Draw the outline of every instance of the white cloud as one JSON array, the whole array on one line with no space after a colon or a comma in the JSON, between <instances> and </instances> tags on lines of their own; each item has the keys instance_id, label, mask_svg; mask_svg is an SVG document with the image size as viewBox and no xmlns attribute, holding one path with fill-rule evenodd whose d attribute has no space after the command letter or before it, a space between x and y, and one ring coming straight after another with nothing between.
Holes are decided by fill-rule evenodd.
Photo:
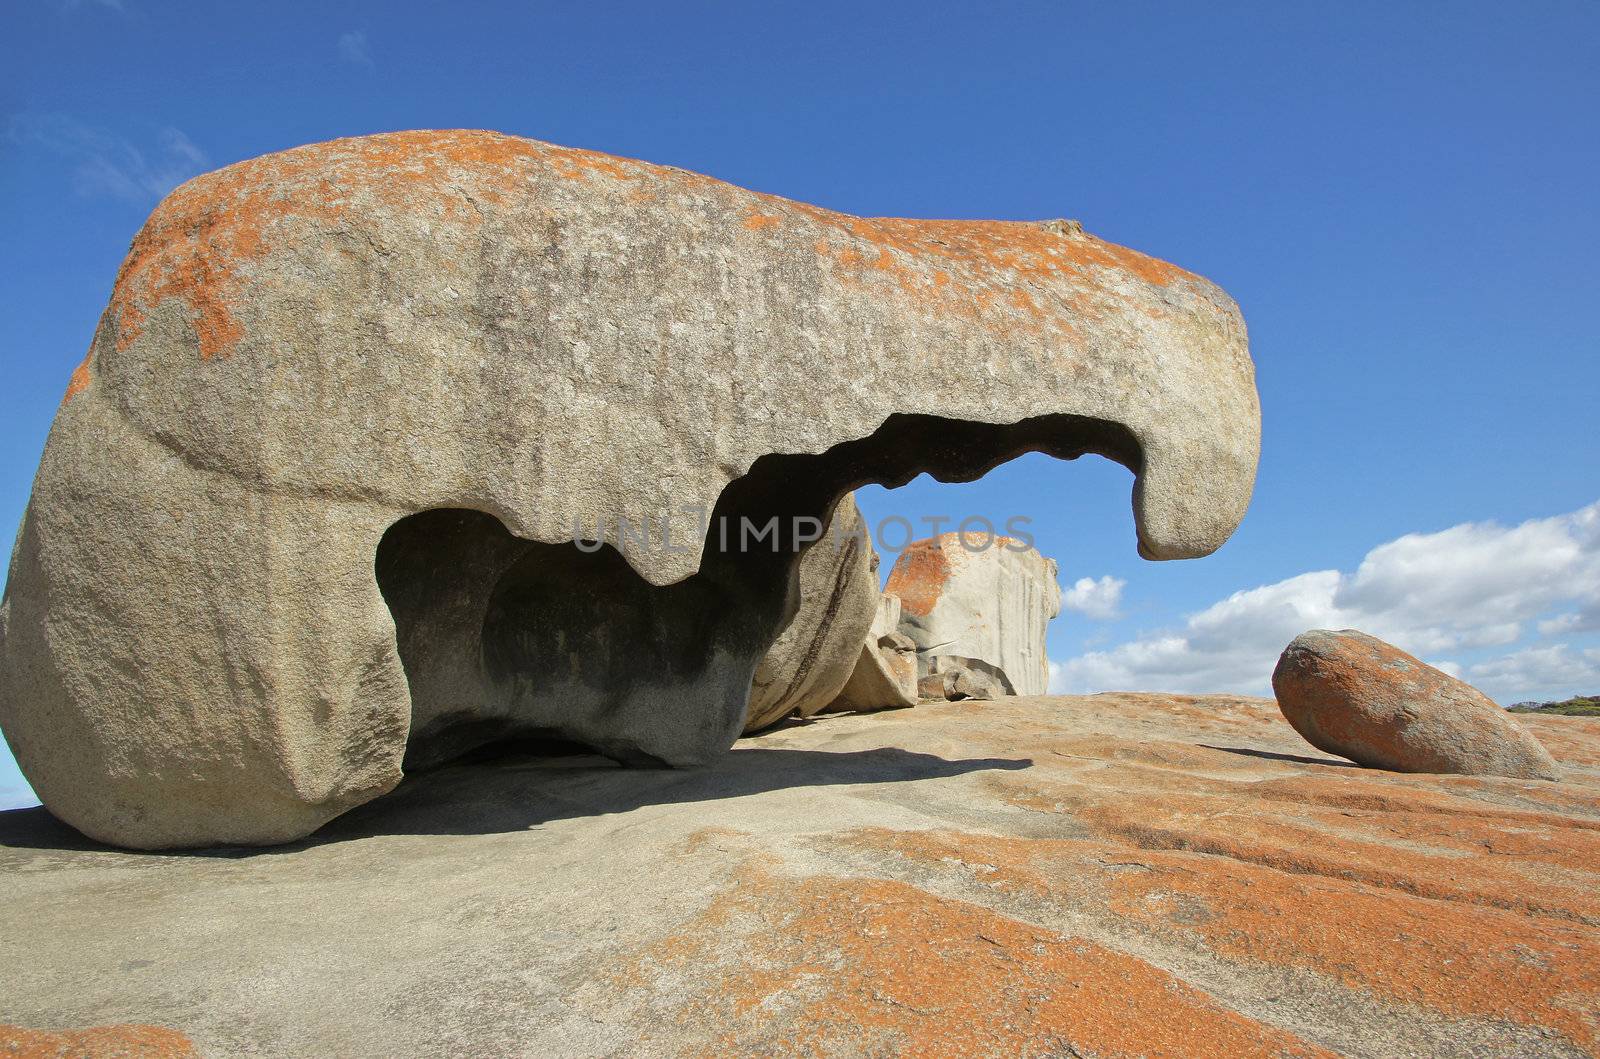
<instances>
[{"instance_id":1,"label":"white cloud","mask_svg":"<svg viewBox=\"0 0 1600 1059\"><path fill-rule=\"evenodd\" d=\"M1109 650L1088 652L1061 664L1053 688L1067 692L1124 689L1266 693L1275 659L1291 638L1311 628L1358 628L1424 657L1516 643L1529 623L1557 609L1574 613L1539 623L1540 630L1577 629L1600 611L1600 505L1599 501L1571 514L1529 521L1509 529L1494 523L1467 523L1432 534L1410 534L1372 549L1354 572L1316 571L1237 593L1187 618L1183 628L1151 633ZM1494 662L1468 667L1467 674L1491 695L1516 694L1559 691L1588 679L1584 666L1596 664L1591 651L1575 655L1558 645L1539 655L1521 651Z\"/></svg>"},{"instance_id":2,"label":"white cloud","mask_svg":"<svg viewBox=\"0 0 1600 1059\"><path fill-rule=\"evenodd\" d=\"M1113 620L1119 617L1119 608L1123 589L1126 584L1125 580L1106 575L1097 579L1081 578L1062 594L1062 606L1066 609L1076 611L1096 620Z\"/></svg>"},{"instance_id":3,"label":"white cloud","mask_svg":"<svg viewBox=\"0 0 1600 1059\"><path fill-rule=\"evenodd\" d=\"M338 40L339 54L344 61L371 69L374 65L366 32L362 30L355 30L341 34Z\"/></svg>"},{"instance_id":4,"label":"white cloud","mask_svg":"<svg viewBox=\"0 0 1600 1059\"><path fill-rule=\"evenodd\" d=\"M1548 636L1560 635L1564 633L1575 633L1600 631L1600 605L1593 605L1582 611L1570 612L1539 623L1538 630L1541 635Z\"/></svg>"},{"instance_id":5,"label":"white cloud","mask_svg":"<svg viewBox=\"0 0 1600 1059\"><path fill-rule=\"evenodd\" d=\"M1523 695L1563 696L1575 689L1583 689L1591 693L1600 688L1600 648L1576 650L1563 643L1542 647L1530 647L1490 661L1471 666L1468 672L1468 679L1479 684L1521 689Z\"/></svg>"},{"instance_id":6,"label":"white cloud","mask_svg":"<svg viewBox=\"0 0 1600 1059\"><path fill-rule=\"evenodd\" d=\"M18 145L40 147L60 156L73 164L73 184L79 194L91 197L107 196L142 203L160 198L177 185L210 167L207 155L180 130L168 126L160 131L153 151L142 150L124 138L93 127L65 115L25 113L14 116L8 124L8 137Z\"/></svg>"}]
</instances>

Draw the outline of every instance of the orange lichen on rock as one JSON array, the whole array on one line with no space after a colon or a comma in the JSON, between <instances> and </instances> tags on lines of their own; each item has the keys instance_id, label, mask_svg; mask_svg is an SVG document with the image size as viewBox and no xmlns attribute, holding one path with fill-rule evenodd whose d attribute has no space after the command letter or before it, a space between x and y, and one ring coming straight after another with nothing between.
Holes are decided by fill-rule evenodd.
<instances>
[{"instance_id":1,"label":"orange lichen on rock","mask_svg":"<svg viewBox=\"0 0 1600 1059\"><path fill-rule=\"evenodd\" d=\"M1542 871L1531 856L1508 861L1466 856L1460 842L1447 846L1439 841L1446 828L1434 821L1406 829L1404 819L1366 817L1351 812L1311 814L1300 820L1262 811L1243 799L1175 796L1156 806L1119 807L1108 803L1080 810L1079 818L1142 848L1187 850L1230 858L1294 874L1325 875L1430 898L1502 908L1600 925L1600 897L1593 889L1593 879ZM1580 871L1586 854L1565 835L1546 840L1547 856ZM1500 827L1459 823L1456 834L1474 834L1480 846L1506 840Z\"/></svg>"},{"instance_id":2,"label":"orange lichen on rock","mask_svg":"<svg viewBox=\"0 0 1600 1059\"><path fill-rule=\"evenodd\" d=\"M1594 718L1561 716L1545 717L1517 714L1516 719L1534 735L1559 760L1566 763L1600 767L1600 719Z\"/></svg>"},{"instance_id":3,"label":"orange lichen on rock","mask_svg":"<svg viewBox=\"0 0 1600 1059\"><path fill-rule=\"evenodd\" d=\"M0 1059L198 1059L200 1053L185 1035L174 1030L155 1026L127 1024L57 1031L30 1029L18 1026L0 1024Z\"/></svg>"},{"instance_id":4,"label":"orange lichen on rock","mask_svg":"<svg viewBox=\"0 0 1600 1059\"><path fill-rule=\"evenodd\" d=\"M910 543L898 557L885 586L885 592L900 597L903 612L917 616L926 616L932 611L949 579L950 571L949 562L938 537Z\"/></svg>"},{"instance_id":5,"label":"orange lichen on rock","mask_svg":"<svg viewBox=\"0 0 1600 1059\"><path fill-rule=\"evenodd\" d=\"M1078 315L1099 316L1117 296L1113 287L1127 281L1162 287L1199 278L1174 265L1089 235L1076 221L1048 222L859 217L767 196L770 201L783 204L796 219L804 217L828 227L834 237L815 241L816 251L848 271L863 276L876 273L893 281L900 289L934 307L969 317L981 316L1003 302L1020 312L1020 321L1034 327L1051 326L1070 333L1071 321L1052 309L1067 305Z\"/></svg>"},{"instance_id":6,"label":"orange lichen on rock","mask_svg":"<svg viewBox=\"0 0 1600 1059\"><path fill-rule=\"evenodd\" d=\"M691 926L645 953L629 970L638 982L692 977L694 992L672 1016L681 1028L704 1030L707 1055L807 1056L833 1054L993 1057L1039 1054L1093 1054L1099 1056L1330 1056L1284 1030L1244 1017L1143 960L894 881L818 877L795 882L751 874Z\"/></svg>"},{"instance_id":7,"label":"orange lichen on rock","mask_svg":"<svg viewBox=\"0 0 1600 1059\"><path fill-rule=\"evenodd\" d=\"M149 316L164 299L177 299L185 308L203 358L230 353L244 335L235 307L249 289L252 269L272 251L302 239L282 222L297 218L332 230L347 226L363 203L375 203L400 213L432 213L451 223L477 224L477 203L509 204L517 194L530 195L543 173L566 179L602 178L631 184L627 199L637 207L679 194L711 196L751 231L820 227L825 237L805 236L820 255L851 272L881 274L938 308L977 317L1002 304L1023 318L1070 330L1070 323L1049 307L1067 298L1079 313L1095 314L1112 275L1164 287L1188 272L1059 224L859 218L755 192L679 169L483 131L420 130L332 141L259 157L191 180L165 198L142 228L117 279L112 300L117 349L124 349L144 332Z\"/></svg>"},{"instance_id":8,"label":"orange lichen on rock","mask_svg":"<svg viewBox=\"0 0 1600 1059\"><path fill-rule=\"evenodd\" d=\"M64 396L63 401L69 400L74 396L88 388L91 381L90 358L87 354L84 359L73 372L69 380Z\"/></svg>"},{"instance_id":9,"label":"orange lichen on rock","mask_svg":"<svg viewBox=\"0 0 1600 1059\"><path fill-rule=\"evenodd\" d=\"M1002 893L1037 899L1048 898L1064 889L1069 880L1079 885L1086 881L1079 863L1106 853L1108 846L1098 840L1024 838L945 829L921 831L903 831L880 827L864 827L840 836L833 841L842 847L877 853L889 853L913 863L960 872L966 882L976 882Z\"/></svg>"},{"instance_id":10,"label":"orange lichen on rock","mask_svg":"<svg viewBox=\"0 0 1600 1059\"><path fill-rule=\"evenodd\" d=\"M1273 688L1286 719L1312 745L1371 767L1404 772L1489 775L1548 780L1559 779L1559 769L1546 748L1511 715L1470 685L1383 641L1359 631L1311 630L1296 637L1281 654L1272 676Z\"/></svg>"},{"instance_id":11,"label":"orange lichen on rock","mask_svg":"<svg viewBox=\"0 0 1600 1059\"><path fill-rule=\"evenodd\" d=\"M1414 806L1402 789L1370 792L1362 802L1336 779L1221 780L1166 768L1115 764L1094 769L1079 780L994 778L990 781L1011 804L1041 812L1063 813L1102 836L1141 849L1190 851L1229 858L1295 874L1325 875L1435 899L1464 902L1600 925L1600 898L1594 887L1600 844L1592 821L1490 808L1424 791Z\"/></svg>"},{"instance_id":12,"label":"orange lichen on rock","mask_svg":"<svg viewBox=\"0 0 1600 1059\"><path fill-rule=\"evenodd\" d=\"M1113 882L1112 912L1168 930L1197 934L1213 952L1261 964L1298 967L1324 974L1353 989L1448 1015L1486 1018L1557 1031L1587 1050L1600 1044L1600 942L1594 928L1451 901L1432 900L1336 878L1279 872L1266 866L1213 857L1152 855L1144 862L1147 871L1123 875Z\"/></svg>"},{"instance_id":13,"label":"orange lichen on rock","mask_svg":"<svg viewBox=\"0 0 1600 1059\"><path fill-rule=\"evenodd\" d=\"M1339 997L1442 1027L1458 1024L1506 1040L1549 1039L1553 1053L1596 1050L1600 1039L1600 791L1577 775L1561 786L1496 778L1393 774L1283 752L1281 717L1264 733L1271 750L1239 745L1271 702L1206 700L1149 695L1103 695L1075 701L1075 708L1115 717L1114 730L1071 735L1057 716L995 718L976 738L996 753L1030 747L1033 769L987 773L979 783L1002 802L1042 815L1007 834L867 827L827 838L822 848L844 852L849 862L1046 924L1067 920L1094 938L1139 938L1135 951L1171 970L1198 956L1252 974L1315 975L1320 1005L1339 1005ZM1218 999L1250 1012L1249 998L1223 990ZM1589 733L1574 724L1563 729L1581 750Z\"/></svg>"},{"instance_id":14,"label":"orange lichen on rock","mask_svg":"<svg viewBox=\"0 0 1600 1059\"><path fill-rule=\"evenodd\" d=\"M1162 935L1192 933L1215 954L1255 964L1315 970L1351 989L1450 1016L1490 1019L1558 1032L1586 1049L1600 1041L1592 1012L1600 1010L1600 941L1591 925L1490 901L1443 900L1409 886L1388 887L1353 862L1346 873L1338 858L1350 855L1350 845L1332 844L1332 853L1314 862L1303 857L1305 846L1288 844L1275 860L1259 848L1235 857L1196 820L1190 824L1191 845L1107 845L1104 841L1019 838L950 831L906 832L867 827L844 837L843 844L888 853L1013 898L1070 905L1080 913L1114 916L1121 925L1142 924ZM1443 858L1430 867L1439 875L1449 871ZM1493 885L1488 871L1477 873L1479 885ZM1502 890L1523 886L1500 878Z\"/></svg>"},{"instance_id":15,"label":"orange lichen on rock","mask_svg":"<svg viewBox=\"0 0 1600 1059\"><path fill-rule=\"evenodd\" d=\"M119 351L142 335L148 315L165 298L179 299L189 310L202 358L228 353L243 334L232 307L247 286L246 270L274 247L278 224L291 217L337 226L358 195L370 194L390 203L419 207L418 197L435 199L448 212L460 211L465 196L449 179L462 165L503 175L536 154L533 143L492 134L408 132L313 145L245 161L187 182L162 201L140 232L118 276L111 301Z\"/></svg>"},{"instance_id":16,"label":"orange lichen on rock","mask_svg":"<svg viewBox=\"0 0 1600 1059\"><path fill-rule=\"evenodd\" d=\"M118 349L124 349L142 333L149 313L165 298L176 298L189 309L202 358L229 353L243 334L232 308L246 288L249 268L291 235L278 227L284 220L299 219L337 228L363 198L409 212L435 211L445 219L471 223L473 200L505 202L538 168L572 180L596 174L621 181L672 172L662 167L482 131L415 131L333 141L251 159L193 179L163 200L139 234L118 277L112 298Z\"/></svg>"},{"instance_id":17,"label":"orange lichen on rock","mask_svg":"<svg viewBox=\"0 0 1600 1059\"><path fill-rule=\"evenodd\" d=\"M1181 268L1084 233L1080 227L1036 222L853 217L797 205L801 211L833 229L841 238L817 240L816 247L849 274L883 276L926 307L960 316L1039 331L1047 329L1069 335L1075 332L1074 317L1097 318L1124 302L1116 287L1126 281L1165 288L1182 279L1198 279ZM1007 306L1006 323L993 318L998 306ZM863 253L861 240L878 250ZM1161 311L1146 307L1151 316Z\"/></svg>"}]
</instances>

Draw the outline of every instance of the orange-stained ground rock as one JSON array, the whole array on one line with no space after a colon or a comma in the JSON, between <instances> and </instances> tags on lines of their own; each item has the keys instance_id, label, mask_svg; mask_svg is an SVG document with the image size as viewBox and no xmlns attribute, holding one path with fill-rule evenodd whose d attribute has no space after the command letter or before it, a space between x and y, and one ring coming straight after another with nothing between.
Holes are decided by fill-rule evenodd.
<instances>
[{"instance_id":1,"label":"orange-stained ground rock","mask_svg":"<svg viewBox=\"0 0 1600 1059\"><path fill-rule=\"evenodd\" d=\"M57 1031L36 1029L0 1024L0 1056L4 1059L199 1059L199 1053L183 1034L165 1028L143 1025L119 1025Z\"/></svg>"},{"instance_id":2,"label":"orange-stained ground rock","mask_svg":"<svg viewBox=\"0 0 1600 1059\"><path fill-rule=\"evenodd\" d=\"M592 757L512 757L435 771L339 821L313 841L262 856L134 855L87 844L37 810L0 813L0 873L7 885L0 1015L23 1025L157 1023L181 1030L205 1056L425 1055L868 1057L1576 1057L1600 1055L1600 719L1541 718L1564 781L1372 771L1309 749L1269 699L1122 693L928 704L870 715L826 715L743 740L717 764L694 772L622 769Z\"/></svg>"},{"instance_id":3,"label":"orange-stained ground rock","mask_svg":"<svg viewBox=\"0 0 1600 1059\"><path fill-rule=\"evenodd\" d=\"M1273 686L1285 718L1314 746L1370 767L1404 772L1447 773L1554 779L1560 774L1550 753L1517 719L1469 685L1376 638L1354 630L1314 630L1296 637L1282 653L1273 675Z\"/></svg>"}]
</instances>

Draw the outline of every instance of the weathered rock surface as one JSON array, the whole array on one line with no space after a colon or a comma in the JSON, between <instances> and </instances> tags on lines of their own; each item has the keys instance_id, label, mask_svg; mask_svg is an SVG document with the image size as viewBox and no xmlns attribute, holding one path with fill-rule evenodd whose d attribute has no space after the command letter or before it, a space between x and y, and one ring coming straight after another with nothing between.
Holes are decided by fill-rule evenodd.
<instances>
[{"instance_id":1,"label":"weathered rock surface","mask_svg":"<svg viewBox=\"0 0 1600 1059\"><path fill-rule=\"evenodd\" d=\"M757 666L751 688L744 730L747 734L766 728L791 715L810 716L832 705L853 678L877 613L880 595L877 558L853 496L843 497L822 537L803 554L798 564L798 610Z\"/></svg>"},{"instance_id":2,"label":"weathered rock surface","mask_svg":"<svg viewBox=\"0 0 1600 1059\"><path fill-rule=\"evenodd\" d=\"M933 673L932 660L943 655L982 659L1003 673L1008 694L1039 695L1047 690L1049 677L1045 638L1048 622L1060 612L1060 594L1056 563L1022 541L1004 537L964 536L954 532L910 543L897 558L884 590L902 599L902 630L918 644L922 675Z\"/></svg>"},{"instance_id":3,"label":"weathered rock surface","mask_svg":"<svg viewBox=\"0 0 1600 1059\"><path fill-rule=\"evenodd\" d=\"M0 1019L40 1028L143 1021L186 1033L206 1056L889 1056L1161 1056L1580 1057L1600 1049L1600 720L1534 716L1526 722L1568 770L1566 782L1368 771L1311 750L1265 698L1105 695L938 704L868 716L834 715L738 742L732 753L695 772L619 769L600 758L513 758L436 770L331 824L310 841L261 855L127 854L88 843L38 809L0 813L0 877L6 880Z\"/></svg>"},{"instance_id":4,"label":"weathered rock surface","mask_svg":"<svg viewBox=\"0 0 1600 1059\"><path fill-rule=\"evenodd\" d=\"M161 1027L138 1025L99 1026L77 1029L50 1031L0 1024L0 1056L16 1059L200 1059L200 1054L183 1034Z\"/></svg>"},{"instance_id":5,"label":"weathered rock surface","mask_svg":"<svg viewBox=\"0 0 1600 1059\"><path fill-rule=\"evenodd\" d=\"M1313 630L1295 638L1282 654L1273 675L1273 688L1286 719L1314 746L1369 767L1405 772L1444 773L1556 779L1560 773L1547 750L1512 716L1469 685L1376 638L1354 630Z\"/></svg>"},{"instance_id":6,"label":"weathered rock surface","mask_svg":"<svg viewBox=\"0 0 1600 1059\"><path fill-rule=\"evenodd\" d=\"M849 680L835 700L826 707L824 712L868 712L881 709L910 708L918 704L917 650L914 641L898 631L901 613L899 597L882 592L877 597L873 619Z\"/></svg>"},{"instance_id":7,"label":"weathered rock surface","mask_svg":"<svg viewBox=\"0 0 1600 1059\"><path fill-rule=\"evenodd\" d=\"M858 218L751 192L676 169L490 133L425 131L334 141L243 162L185 183L159 205L132 245L89 351L51 428L0 606L0 724L35 792L63 819L97 838L137 847L287 842L395 786L407 760L420 766L513 734L577 740L620 760L688 765L713 760L741 732L755 666L792 614L793 518L823 518L841 494L866 482L901 483L921 472L963 481L1018 453L1103 454L1137 471L1132 501L1141 554L1164 559L1206 555L1231 534L1249 499L1258 451L1258 405L1243 324L1233 301L1208 281L1065 225ZM776 535L740 548L746 524Z\"/></svg>"},{"instance_id":8,"label":"weathered rock surface","mask_svg":"<svg viewBox=\"0 0 1600 1059\"><path fill-rule=\"evenodd\" d=\"M897 633L889 633L862 645L856 664L846 685L823 712L868 712L885 709L911 708L917 705L916 647L909 638Z\"/></svg>"},{"instance_id":9,"label":"weathered rock surface","mask_svg":"<svg viewBox=\"0 0 1600 1059\"><path fill-rule=\"evenodd\" d=\"M991 700L1015 694L1002 672L996 667L982 660L952 655L939 655L926 659L927 672L919 678L918 690L921 697L950 700L977 699Z\"/></svg>"}]
</instances>

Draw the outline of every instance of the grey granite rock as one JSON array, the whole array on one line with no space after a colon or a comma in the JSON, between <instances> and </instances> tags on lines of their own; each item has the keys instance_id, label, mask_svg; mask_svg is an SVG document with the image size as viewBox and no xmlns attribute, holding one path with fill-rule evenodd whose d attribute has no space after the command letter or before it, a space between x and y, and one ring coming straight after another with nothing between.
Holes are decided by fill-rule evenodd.
<instances>
[{"instance_id":1,"label":"grey granite rock","mask_svg":"<svg viewBox=\"0 0 1600 1059\"><path fill-rule=\"evenodd\" d=\"M876 613L879 597L877 562L866 527L852 496L843 497L821 538L802 554L798 566L799 604L794 616L757 665L751 688L744 732L756 732L792 715L811 716L831 705L852 678Z\"/></svg>"},{"instance_id":2,"label":"grey granite rock","mask_svg":"<svg viewBox=\"0 0 1600 1059\"><path fill-rule=\"evenodd\" d=\"M825 518L841 494L866 482L902 483L922 471L956 482L1030 449L1066 458L1097 452L1130 467L1140 553L1161 560L1206 555L1228 537L1247 507L1258 454L1258 407L1243 323L1233 302L1209 281L1061 224L858 219L677 170L488 132L395 132L259 157L189 181L162 201L134 242L87 356L55 418L16 545L0 619L0 723L29 781L53 813L95 838L139 848L288 842L396 785L407 755L421 765L515 732L579 741L621 760L691 766L721 754L742 729L754 667L795 611L795 520Z\"/></svg>"},{"instance_id":3,"label":"grey granite rock","mask_svg":"<svg viewBox=\"0 0 1600 1059\"><path fill-rule=\"evenodd\" d=\"M1002 673L1007 694L1039 695L1047 690L1049 679L1046 640L1047 625L1061 610L1056 561L1044 556L1028 541L993 534L952 532L911 543L899 553L885 589L902 600L901 630L918 644L921 676L936 672L929 664L942 655L981 659Z\"/></svg>"}]
</instances>

